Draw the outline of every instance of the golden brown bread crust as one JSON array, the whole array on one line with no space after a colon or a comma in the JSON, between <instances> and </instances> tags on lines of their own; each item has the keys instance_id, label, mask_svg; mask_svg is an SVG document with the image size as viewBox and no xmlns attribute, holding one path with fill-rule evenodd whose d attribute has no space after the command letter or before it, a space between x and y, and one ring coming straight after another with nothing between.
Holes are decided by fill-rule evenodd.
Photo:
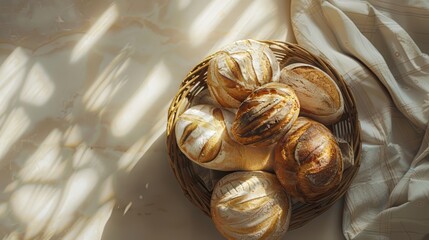
<instances>
[{"instance_id":1,"label":"golden brown bread crust","mask_svg":"<svg viewBox=\"0 0 429 240\"><path fill-rule=\"evenodd\" d=\"M335 81L321 69L311 65L300 63L297 63L286 66L281 72L280 82L290 85L294 90L301 104L301 115L310 117L324 124L328 125L337 122L341 117L344 112L344 100L341 92Z\"/></svg>"},{"instance_id":2,"label":"golden brown bread crust","mask_svg":"<svg viewBox=\"0 0 429 240\"><path fill-rule=\"evenodd\" d=\"M229 114L225 110L224 112L219 108L211 107L209 106L199 105L191 108L180 116L177 122L176 134L178 145L182 152L194 161L202 164L210 162L217 157L221 148L223 140L227 134L225 130L226 128L223 114Z\"/></svg>"},{"instance_id":3,"label":"golden brown bread crust","mask_svg":"<svg viewBox=\"0 0 429 240\"><path fill-rule=\"evenodd\" d=\"M328 78L327 74L325 73L321 70L317 68L306 66L300 66L302 67L298 67L291 69L291 71L307 79L316 84L318 84L321 89L326 89L326 91L330 93L330 97L332 98L332 102L326 103L328 104L332 104L331 108L339 108L340 106L339 107L341 100L341 94L333 84L329 84L332 82L328 82L324 79Z\"/></svg>"},{"instance_id":4,"label":"golden brown bread crust","mask_svg":"<svg viewBox=\"0 0 429 240\"><path fill-rule=\"evenodd\" d=\"M231 130L232 135L236 141L244 145L265 146L269 145L277 141L292 125L299 115L300 104L293 90L285 84L272 82L264 85L253 92L241 104L236 114Z\"/></svg>"},{"instance_id":5,"label":"golden brown bread crust","mask_svg":"<svg viewBox=\"0 0 429 240\"><path fill-rule=\"evenodd\" d=\"M221 179L216 185L211 196L211 211L213 222L220 233L228 239L280 239L286 232L289 226L292 207L289 197L274 174L260 171L248 171L246 172L236 172L229 174Z\"/></svg>"},{"instance_id":6,"label":"golden brown bread crust","mask_svg":"<svg viewBox=\"0 0 429 240\"><path fill-rule=\"evenodd\" d=\"M266 83L279 80L280 74L279 64L270 48L265 44L252 40L241 40L233 43L227 46L216 54L210 61L207 76L207 83L209 91L215 100L222 106L229 108L237 108L244 99L256 88Z\"/></svg>"},{"instance_id":7,"label":"golden brown bread crust","mask_svg":"<svg viewBox=\"0 0 429 240\"><path fill-rule=\"evenodd\" d=\"M273 146L262 148L255 148L242 145L233 140L230 135L230 127L234 118L234 114L227 110L209 105L197 105L188 109L178 117L175 127L175 134L177 143L179 148L190 160L199 165L206 168L225 171L242 170L263 170L272 171L273 159Z\"/></svg>"},{"instance_id":8,"label":"golden brown bread crust","mask_svg":"<svg viewBox=\"0 0 429 240\"><path fill-rule=\"evenodd\" d=\"M317 201L326 194L335 189L341 181L343 169L343 162L340 149L331 132L322 124L305 117L299 117L292 127L281 140L275 149L274 164L274 170L281 183L288 193L292 196L303 202L313 202Z\"/></svg>"}]
</instances>

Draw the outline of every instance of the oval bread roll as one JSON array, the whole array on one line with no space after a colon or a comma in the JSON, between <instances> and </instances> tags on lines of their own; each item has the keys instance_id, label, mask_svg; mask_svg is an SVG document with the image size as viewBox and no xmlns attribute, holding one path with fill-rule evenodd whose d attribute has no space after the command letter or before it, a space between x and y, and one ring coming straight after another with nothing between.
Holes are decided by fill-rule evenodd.
<instances>
[{"instance_id":1,"label":"oval bread roll","mask_svg":"<svg viewBox=\"0 0 429 240\"><path fill-rule=\"evenodd\" d=\"M282 187L275 175L269 173L258 171L250 172L234 172L224 177L216 184L212 194L211 203L211 212L212 218L216 227L221 234L228 239L280 239L288 229L291 215L291 204L290 199Z\"/></svg>"},{"instance_id":2,"label":"oval bread roll","mask_svg":"<svg viewBox=\"0 0 429 240\"><path fill-rule=\"evenodd\" d=\"M175 126L175 131L177 143L181 151L191 160L199 165L210 169L227 171L238 170L272 170L273 159L272 154L273 148L252 148L241 145L233 140L228 133L235 114L223 109L209 105L197 105L186 110L178 119Z\"/></svg>"},{"instance_id":3,"label":"oval bread roll","mask_svg":"<svg viewBox=\"0 0 429 240\"><path fill-rule=\"evenodd\" d=\"M301 115L307 116L327 125L332 124L338 121L344 111L344 100L341 92L334 80L323 71L316 67L308 64L297 63L289 65L282 69L281 73L280 82L290 85L294 90L301 104Z\"/></svg>"},{"instance_id":4,"label":"oval bread roll","mask_svg":"<svg viewBox=\"0 0 429 240\"><path fill-rule=\"evenodd\" d=\"M304 117L299 117L292 127L275 148L275 157L274 170L279 180L289 194L302 202L315 202L337 187L341 180L343 169L343 163L340 149L331 132L322 124Z\"/></svg>"},{"instance_id":5,"label":"oval bread roll","mask_svg":"<svg viewBox=\"0 0 429 240\"><path fill-rule=\"evenodd\" d=\"M266 83L279 80L280 74L279 64L270 48L265 44L252 40L241 40L233 43L227 46L216 54L210 61L207 76L207 83L209 91L220 105L229 108L237 108L244 99L256 88Z\"/></svg>"},{"instance_id":6,"label":"oval bread roll","mask_svg":"<svg viewBox=\"0 0 429 240\"><path fill-rule=\"evenodd\" d=\"M297 97L292 89L288 85L280 83L274 82L263 85L247 97L240 106L236 114L231 131L234 138L237 142L245 145L262 146L266 146L278 141L292 125L298 117L300 109L300 104Z\"/></svg>"}]
</instances>

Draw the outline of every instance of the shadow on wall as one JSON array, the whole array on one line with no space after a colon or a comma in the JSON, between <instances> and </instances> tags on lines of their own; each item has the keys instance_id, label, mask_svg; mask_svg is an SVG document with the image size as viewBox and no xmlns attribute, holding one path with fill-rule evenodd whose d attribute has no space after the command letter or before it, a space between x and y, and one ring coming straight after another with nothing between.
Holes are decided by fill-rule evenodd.
<instances>
[{"instance_id":1,"label":"shadow on wall","mask_svg":"<svg viewBox=\"0 0 429 240\"><path fill-rule=\"evenodd\" d=\"M0 57L2 61L0 68L0 142L0 235L8 239L100 239L114 239L132 233L171 235L160 227L163 223L180 226L177 237L190 238L190 232L218 236L209 219L204 216L185 199L169 168L165 145L166 114L169 103L177 90L181 80L194 65L226 43L243 38L282 38L287 29L282 29L287 16L282 12L287 6L277 6L281 1L209 1L139 1L135 0L86 2L67 0L59 3L16 1L6 4L2 11L15 14L16 18L3 19L14 33L0 35ZM256 15L262 4L271 6L274 12ZM209 223L198 229L193 229L196 224L205 221ZM129 235L127 239L141 239L141 236Z\"/></svg>"}]
</instances>

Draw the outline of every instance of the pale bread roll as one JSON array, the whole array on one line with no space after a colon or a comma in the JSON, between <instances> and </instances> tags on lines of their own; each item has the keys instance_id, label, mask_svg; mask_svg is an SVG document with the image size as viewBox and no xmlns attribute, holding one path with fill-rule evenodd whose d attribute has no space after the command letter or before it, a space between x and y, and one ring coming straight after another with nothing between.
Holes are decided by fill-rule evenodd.
<instances>
[{"instance_id":1,"label":"pale bread roll","mask_svg":"<svg viewBox=\"0 0 429 240\"><path fill-rule=\"evenodd\" d=\"M332 78L319 68L308 64L296 63L287 66L281 70L280 82L290 85L294 90L301 104L301 115L310 117L324 124L328 125L337 122L344 112L344 100L341 92L338 86Z\"/></svg>"},{"instance_id":2,"label":"pale bread roll","mask_svg":"<svg viewBox=\"0 0 429 240\"><path fill-rule=\"evenodd\" d=\"M299 117L292 127L281 140L275 148L275 157L274 170L279 180L289 194L293 197L302 202L316 202L337 188L341 180L343 171L343 163L341 151L332 133L322 124L305 117Z\"/></svg>"},{"instance_id":3,"label":"pale bread roll","mask_svg":"<svg viewBox=\"0 0 429 240\"><path fill-rule=\"evenodd\" d=\"M207 76L207 83L209 91L217 102L221 105L228 108L237 108L244 99L256 88L266 83L279 80L280 74L279 64L274 54L266 44L251 40L241 40L233 43L227 46L216 54L210 61Z\"/></svg>"},{"instance_id":4,"label":"pale bread roll","mask_svg":"<svg viewBox=\"0 0 429 240\"><path fill-rule=\"evenodd\" d=\"M292 125L298 117L300 109L300 104L297 97L291 87L282 83L273 82L264 85L258 88L245 99L238 109L232 127L231 132L235 140L240 143L245 145L260 146L267 146L279 140Z\"/></svg>"},{"instance_id":5,"label":"pale bread roll","mask_svg":"<svg viewBox=\"0 0 429 240\"><path fill-rule=\"evenodd\" d=\"M178 119L175 126L175 131L177 143L181 151L191 160L199 165L210 169L227 171L238 170L272 170L273 157L272 156L273 147L269 148L253 148L244 146L234 141L230 136L229 131L234 117L233 113L224 109L208 105L197 105L186 110Z\"/></svg>"},{"instance_id":6,"label":"pale bread roll","mask_svg":"<svg viewBox=\"0 0 429 240\"><path fill-rule=\"evenodd\" d=\"M290 199L282 187L275 175L260 171L254 171L250 172L234 172L224 177L216 184L212 194L211 203L211 213L213 221L216 227L221 234L228 239L244 239L248 240L257 239L279 239L286 233L289 226L292 206Z\"/></svg>"}]
</instances>

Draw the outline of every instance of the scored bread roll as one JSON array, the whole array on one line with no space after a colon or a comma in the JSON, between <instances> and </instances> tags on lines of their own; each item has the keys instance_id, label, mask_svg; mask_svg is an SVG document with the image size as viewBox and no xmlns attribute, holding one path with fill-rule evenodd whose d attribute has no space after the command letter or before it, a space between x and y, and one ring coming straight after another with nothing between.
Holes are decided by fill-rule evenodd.
<instances>
[{"instance_id":1,"label":"scored bread roll","mask_svg":"<svg viewBox=\"0 0 429 240\"><path fill-rule=\"evenodd\" d=\"M338 86L334 80L322 70L312 65L300 63L296 63L287 66L281 70L280 82L290 85L294 90L301 104L301 115L307 116L327 125L337 122L344 112L344 100L341 92Z\"/></svg>"},{"instance_id":2,"label":"scored bread roll","mask_svg":"<svg viewBox=\"0 0 429 240\"><path fill-rule=\"evenodd\" d=\"M276 82L272 82L264 85L258 88L247 97L242 103L237 111L232 127L231 132L235 140L240 143L245 145L262 146L266 146L278 141L292 125L299 115L300 108L300 104L297 97L292 89L288 85Z\"/></svg>"},{"instance_id":3,"label":"scored bread roll","mask_svg":"<svg viewBox=\"0 0 429 240\"><path fill-rule=\"evenodd\" d=\"M213 221L216 227L221 234L228 239L280 239L286 232L289 226L292 206L290 199L282 187L275 175L260 171L253 171L249 172L234 172L224 177L216 184L211 197L211 213Z\"/></svg>"},{"instance_id":4,"label":"scored bread roll","mask_svg":"<svg viewBox=\"0 0 429 240\"><path fill-rule=\"evenodd\" d=\"M229 132L234 117L233 113L227 110L209 105L197 105L186 110L183 114L179 116L175 126L175 133L178 146L183 153L191 160L199 165L210 169L227 171L238 170L272 170L273 157L272 156L273 147L269 148L252 148L241 145L233 140L230 136Z\"/></svg>"},{"instance_id":5,"label":"scored bread roll","mask_svg":"<svg viewBox=\"0 0 429 240\"><path fill-rule=\"evenodd\" d=\"M328 193L335 190L341 181L343 169L343 163L341 151L332 133L322 124L305 117L299 117L292 127L281 140L275 148L275 153L274 170L280 182L289 194L302 202L315 202L319 200Z\"/></svg>"},{"instance_id":6,"label":"scored bread roll","mask_svg":"<svg viewBox=\"0 0 429 240\"><path fill-rule=\"evenodd\" d=\"M239 40L227 46L216 54L210 61L207 76L207 83L209 91L219 104L228 108L237 108L244 99L256 88L266 83L279 80L280 74L279 64L274 54L266 44L253 40Z\"/></svg>"}]
</instances>

